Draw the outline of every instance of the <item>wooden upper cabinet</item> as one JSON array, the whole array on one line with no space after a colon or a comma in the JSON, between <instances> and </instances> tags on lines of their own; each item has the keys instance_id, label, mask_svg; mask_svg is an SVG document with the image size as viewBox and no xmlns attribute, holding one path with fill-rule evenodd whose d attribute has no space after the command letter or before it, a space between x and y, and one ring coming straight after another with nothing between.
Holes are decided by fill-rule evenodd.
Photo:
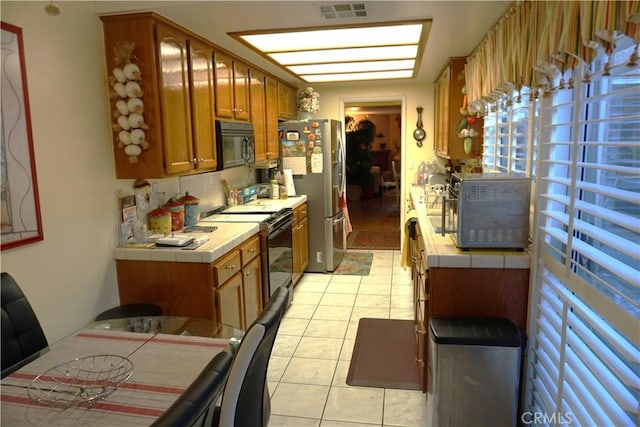
<instances>
[{"instance_id":1,"label":"wooden upper cabinet","mask_svg":"<svg viewBox=\"0 0 640 427\"><path fill-rule=\"evenodd\" d=\"M251 120L249 108L250 104L249 83L249 69L248 65L235 60L230 56L220 52L215 52L215 79L216 117L247 121Z\"/></svg>"},{"instance_id":2,"label":"wooden upper cabinet","mask_svg":"<svg viewBox=\"0 0 640 427\"><path fill-rule=\"evenodd\" d=\"M116 179L161 178L184 175L217 169L215 127L215 118L251 122L252 100L254 104L256 126L264 133L262 157L269 160L278 159L278 81L258 72L262 77L254 83L256 100L251 97L251 74L253 70L248 63L225 52L214 44L183 27L153 12L100 16L103 24L110 112ZM125 153L126 138L131 130L130 114L139 114L142 107L143 122L134 121L145 136L140 141L141 154L133 155ZM140 72L134 77L125 79L123 70L128 63L136 64ZM129 96L122 85L139 85L140 93ZM133 98L140 98L133 104L136 111L130 111L127 103ZM264 85L262 96L257 87ZM262 128L260 120L264 120L264 132ZM263 104L263 114L258 111Z\"/></svg>"},{"instance_id":3,"label":"wooden upper cabinet","mask_svg":"<svg viewBox=\"0 0 640 427\"><path fill-rule=\"evenodd\" d=\"M190 41L191 80L191 113L194 145L194 156L193 161L196 169L203 169L212 170L217 168L215 125L214 96L214 87L215 83L213 63L213 50L209 44L194 39Z\"/></svg>"},{"instance_id":4,"label":"wooden upper cabinet","mask_svg":"<svg viewBox=\"0 0 640 427\"><path fill-rule=\"evenodd\" d=\"M214 103L213 80L213 49L202 39L176 24L152 12L103 16L107 74L110 92L116 177L122 179L161 178L212 170L217 168L213 108ZM142 91L137 97L142 101L142 114L144 122L140 127L145 133L143 152L133 160L125 154L123 145L119 140L121 131L132 132L121 127L125 119L131 119L131 111L123 115L123 103L118 101L128 102L134 97L118 95L115 86L117 79L114 70L122 70L130 61L139 67L140 75L134 79L128 79L122 84L137 83Z\"/></svg>"},{"instance_id":5,"label":"wooden upper cabinet","mask_svg":"<svg viewBox=\"0 0 640 427\"><path fill-rule=\"evenodd\" d=\"M277 82L278 118L285 120L293 120L297 119L296 105L295 96L295 90L281 82Z\"/></svg>"},{"instance_id":6,"label":"wooden upper cabinet","mask_svg":"<svg viewBox=\"0 0 640 427\"><path fill-rule=\"evenodd\" d=\"M277 90L278 82L270 77L266 77L265 85L266 95L266 150L270 159L278 159L279 157L278 117L278 92Z\"/></svg>"},{"instance_id":7,"label":"wooden upper cabinet","mask_svg":"<svg viewBox=\"0 0 640 427\"><path fill-rule=\"evenodd\" d=\"M482 130L483 124L482 119L478 118L474 127L481 136L474 137L472 153L465 153L463 139L458 136L460 123L464 117L460 112L464 96L462 92L465 82L463 77L466 61L465 57L455 57L448 60L435 82L435 109L434 146L435 154L442 157L453 159L463 159L477 157L480 153L482 142Z\"/></svg>"},{"instance_id":8,"label":"wooden upper cabinet","mask_svg":"<svg viewBox=\"0 0 640 427\"><path fill-rule=\"evenodd\" d=\"M168 174L176 174L192 170L193 150L191 128L191 109L190 104L187 36L182 32L159 22L156 27L157 46L158 50L159 86L162 116L163 116L162 124L164 139L166 169Z\"/></svg>"},{"instance_id":9,"label":"wooden upper cabinet","mask_svg":"<svg viewBox=\"0 0 640 427\"><path fill-rule=\"evenodd\" d=\"M250 98L249 67L247 64L234 60L233 63L233 77L234 111L234 118L238 120L250 121Z\"/></svg>"},{"instance_id":10,"label":"wooden upper cabinet","mask_svg":"<svg viewBox=\"0 0 640 427\"><path fill-rule=\"evenodd\" d=\"M221 53L217 52L214 54L215 60L215 108L217 117L228 118L233 118L233 62L231 57Z\"/></svg>"},{"instance_id":11,"label":"wooden upper cabinet","mask_svg":"<svg viewBox=\"0 0 640 427\"><path fill-rule=\"evenodd\" d=\"M251 121L253 125L255 145L255 161L259 162L267 160L266 152L267 150L266 127L265 96L265 75L258 71L252 69L250 72L250 95L251 117Z\"/></svg>"}]
</instances>

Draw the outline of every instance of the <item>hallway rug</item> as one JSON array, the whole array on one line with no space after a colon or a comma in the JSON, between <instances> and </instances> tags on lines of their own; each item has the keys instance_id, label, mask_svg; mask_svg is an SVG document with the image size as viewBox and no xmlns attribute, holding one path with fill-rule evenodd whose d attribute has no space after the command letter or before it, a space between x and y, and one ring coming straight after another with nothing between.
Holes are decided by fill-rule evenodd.
<instances>
[{"instance_id":1,"label":"hallway rug","mask_svg":"<svg viewBox=\"0 0 640 427\"><path fill-rule=\"evenodd\" d=\"M373 253L361 252L346 252L344 258L336 269L332 274L347 275L369 275L373 257Z\"/></svg>"},{"instance_id":2,"label":"hallway rug","mask_svg":"<svg viewBox=\"0 0 640 427\"><path fill-rule=\"evenodd\" d=\"M361 318L359 323L346 383L351 386L372 387L411 390L421 390L419 368L416 361L417 356L414 321L408 320Z\"/></svg>"},{"instance_id":3,"label":"hallway rug","mask_svg":"<svg viewBox=\"0 0 640 427\"><path fill-rule=\"evenodd\" d=\"M400 249L400 230L383 229L381 230L368 230L358 229L351 232L347 239L347 247L350 249Z\"/></svg>"}]
</instances>

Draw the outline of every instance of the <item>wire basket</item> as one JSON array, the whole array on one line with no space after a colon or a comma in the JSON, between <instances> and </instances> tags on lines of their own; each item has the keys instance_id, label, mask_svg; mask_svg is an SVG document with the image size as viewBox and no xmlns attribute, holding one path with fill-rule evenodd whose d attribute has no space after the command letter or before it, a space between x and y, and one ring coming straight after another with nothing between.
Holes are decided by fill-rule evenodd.
<instances>
[{"instance_id":1,"label":"wire basket","mask_svg":"<svg viewBox=\"0 0 640 427\"><path fill-rule=\"evenodd\" d=\"M133 363L128 359L122 356L105 354L89 356L72 360L56 366L37 376L32 382L28 390L29 397L35 402L52 407L66 408L83 405L90 407L98 400L105 398L131 377L133 373Z\"/></svg>"}]
</instances>

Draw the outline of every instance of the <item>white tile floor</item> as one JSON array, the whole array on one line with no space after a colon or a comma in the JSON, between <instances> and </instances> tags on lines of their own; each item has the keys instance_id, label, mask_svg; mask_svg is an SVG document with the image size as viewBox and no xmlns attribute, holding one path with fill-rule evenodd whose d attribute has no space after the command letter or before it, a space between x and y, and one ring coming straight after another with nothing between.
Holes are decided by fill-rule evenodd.
<instances>
[{"instance_id":1,"label":"white tile floor","mask_svg":"<svg viewBox=\"0 0 640 427\"><path fill-rule=\"evenodd\" d=\"M268 373L269 389L272 397L270 427L287 426L303 427L310 426L332 427L383 426L424 426L427 422L427 407L425 395L419 391L411 391L350 386L345 384L359 319L365 317L413 319L411 271L400 268L400 251L371 251L374 255L370 276L320 274L306 273L295 288L293 302L281 324L271 356Z\"/></svg>"}]
</instances>

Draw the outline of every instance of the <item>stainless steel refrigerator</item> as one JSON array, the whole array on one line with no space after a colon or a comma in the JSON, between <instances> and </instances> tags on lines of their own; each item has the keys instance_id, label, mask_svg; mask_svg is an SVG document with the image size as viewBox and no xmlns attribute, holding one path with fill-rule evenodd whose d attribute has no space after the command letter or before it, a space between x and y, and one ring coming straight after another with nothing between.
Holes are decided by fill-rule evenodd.
<instances>
[{"instance_id":1,"label":"stainless steel refrigerator","mask_svg":"<svg viewBox=\"0 0 640 427\"><path fill-rule=\"evenodd\" d=\"M308 218L309 263L306 272L333 272L343 259L346 248L345 219L341 205L345 190L345 150L342 135L342 122L330 119L310 119L301 121L289 121L280 123L281 135L281 151L283 167L292 169L296 194L307 194Z\"/></svg>"}]
</instances>

